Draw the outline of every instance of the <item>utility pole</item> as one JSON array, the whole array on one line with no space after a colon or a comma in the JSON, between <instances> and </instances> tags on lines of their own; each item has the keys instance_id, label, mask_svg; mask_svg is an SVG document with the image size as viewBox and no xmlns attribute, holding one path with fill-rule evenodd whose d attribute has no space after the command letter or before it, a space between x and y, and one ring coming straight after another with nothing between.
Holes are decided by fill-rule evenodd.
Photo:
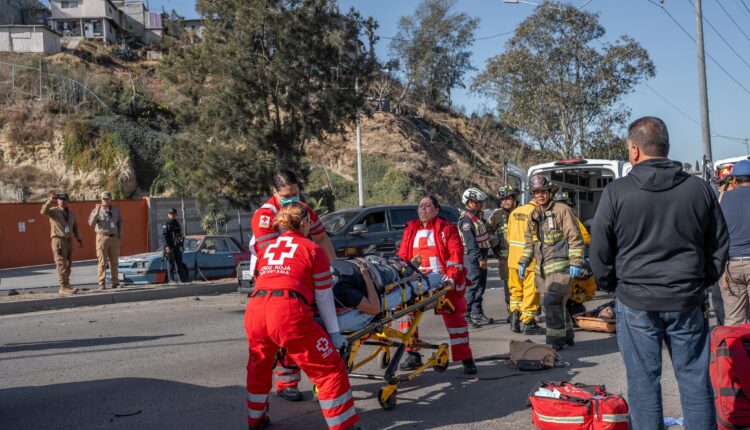
<instances>
[{"instance_id":1,"label":"utility pole","mask_svg":"<svg viewBox=\"0 0 750 430\"><path fill-rule=\"evenodd\" d=\"M360 118L360 108L357 108L356 117L356 134L357 156L357 164L358 186L358 201L360 208L365 206L364 200L363 177L362 154L361 129ZM355 93L359 95L358 77L355 77Z\"/></svg>"},{"instance_id":2,"label":"utility pole","mask_svg":"<svg viewBox=\"0 0 750 430\"><path fill-rule=\"evenodd\" d=\"M709 114L707 89L704 44L704 40L702 20L702 9L701 0L695 0L696 26L696 39L698 67L699 85L701 109L702 141L704 149L704 161L711 163L713 160L712 153L710 127L709 122Z\"/></svg>"}]
</instances>

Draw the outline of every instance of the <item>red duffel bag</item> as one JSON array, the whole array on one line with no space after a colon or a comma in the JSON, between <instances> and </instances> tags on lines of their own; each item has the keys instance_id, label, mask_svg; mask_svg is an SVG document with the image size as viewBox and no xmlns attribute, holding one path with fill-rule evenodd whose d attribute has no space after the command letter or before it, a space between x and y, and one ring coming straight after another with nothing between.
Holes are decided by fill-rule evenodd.
<instances>
[{"instance_id":1,"label":"red duffel bag","mask_svg":"<svg viewBox=\"0 0 750 430\"><path fill-rule=\"evenodd\" d=\"M629 410L626 400L619 395L608 393L603 385L572 384L568 382L547 382L543 381L534 388L529 396L529 402L532 408L532 422L540 430L627 430L629 426Z\"/></svg>"},{"instance_id":2,"label":"red duffel bag","mask_svg":"<svg viewBox=\"0 0 750 430\"><path fill-rule=\"evenodd\" d=\"M714 394L717 416L717 423L720 430L730 430L750 428L750 323L738 326L728 327L722 326L714 328L711 334L711 360L709 368Z\"/></svg>"}]
</instances>

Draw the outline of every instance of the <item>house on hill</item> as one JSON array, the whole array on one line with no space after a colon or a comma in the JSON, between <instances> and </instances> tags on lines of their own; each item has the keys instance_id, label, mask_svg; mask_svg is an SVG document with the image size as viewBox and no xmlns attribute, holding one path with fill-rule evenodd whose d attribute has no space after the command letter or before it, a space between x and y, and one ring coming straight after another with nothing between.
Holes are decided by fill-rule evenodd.
<instances>
[{"instance_id":1,"label":"house on hill","mask_svg":"<svg viewBox=\"0 0 750 430\"><path fill-rule=\"evenodd\" d=\"M50 14L50 10L37 0L0 0L0 52L37 53L55 53L60 51L60 35L46 26L46 22Z\"/></svg>"}]
</instances>

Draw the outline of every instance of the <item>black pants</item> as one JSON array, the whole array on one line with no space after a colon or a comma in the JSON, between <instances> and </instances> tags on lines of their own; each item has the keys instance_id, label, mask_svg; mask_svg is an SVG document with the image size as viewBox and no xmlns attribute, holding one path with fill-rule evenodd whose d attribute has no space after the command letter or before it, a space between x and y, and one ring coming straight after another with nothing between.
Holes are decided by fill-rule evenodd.
<instances>
[{"instance_id":1,"label":"black pants","mask_svg":"<svg viewBox=\"0 0 750 430\"><path fill-rule=\"evenodd\" d=\"M480 269L478 261L471 261L467 265L465 261L465 266L467 270L467 280L471 282L471 285L466 287L465 298L467 303L466 316L478 316L484 314L482 305L484 292L485 292L487 280L487 269Z\"/></svg>"},{"instance_id":2,"label":"black pants","mask_svg":"<svg viewBox=\"0 0 750 430\"><path fill-rule=\"evenodd\" d=\"M172 249L171 253L165 255L168 264L167 271L167 276L168 282L183 282L187 280L181 278L182 266L182 250L176 247Z\"/></svg>"}]
</instances>

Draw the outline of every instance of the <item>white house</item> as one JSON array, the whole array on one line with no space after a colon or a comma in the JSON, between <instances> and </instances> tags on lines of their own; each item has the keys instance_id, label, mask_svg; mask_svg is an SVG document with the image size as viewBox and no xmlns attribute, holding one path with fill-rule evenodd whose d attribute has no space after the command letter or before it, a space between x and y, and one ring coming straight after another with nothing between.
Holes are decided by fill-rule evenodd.
<instances>
[{"instance_id":1,"label":"white house","mask_svg":"<svg viewBox=\"0 0 750 430\"><path fill-rule=\"evenodd\" d=\"M52 28L62 34L67 39L97 39L107 43L116 43L121 30L120 24L121 13L110 0L50 0L51 14L49 21Z\"/></svg>"},{"instance_id":2,"label":"white house","mask_svg":"<svg viewBox=\"0 0 750 430\"><path fill-rule=\"evenodd\" d=\"M51 30L45 26L35 25L0 25L0 52L39 53L45 53L50 54L60 52L61 46L59 34Z\"/></svg>"}]
</instances>

